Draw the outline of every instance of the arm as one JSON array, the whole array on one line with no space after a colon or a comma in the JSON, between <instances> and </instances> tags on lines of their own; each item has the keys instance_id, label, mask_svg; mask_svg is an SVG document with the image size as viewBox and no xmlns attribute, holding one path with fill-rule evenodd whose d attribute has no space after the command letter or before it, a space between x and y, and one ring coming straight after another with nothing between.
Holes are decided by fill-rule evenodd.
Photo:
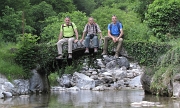
<instances>
[{"instance_id":1,"label":"arm","mask_svg":"<svg viewBox=\"0 0 180 108\"><path fill-rule=\"evenodd\" d=\"M76 34L76 39L74 40L75 44L78 40L78 35L77 26L73 23L71 24L74 26L72 26L74 30L75 36Z\"/></svg>"},{"instance_id":2,"label":"arm","mask_svg":"<svg viewBox=\"0 0 180 108\"><path fill-rule=\"evenodd\" d=\"M120 29L120 36L119 34L118 39L121 38L122 38L122 37L124 33L123 32L122 25L123 24L119 23Z\"/></svg>"},{"instance_id":3,"label":"arm","mask_svg":"<svg viewBox=\"0 0 180 108\"><path fill-rule=\"evenodd\" d=\"M100 39L104 38L102 37L102 33L98 24L96 24L97 26L97 30L100 35Z\"/></svg>"},{"instance_id":4,"label":"arm","mask_svg":"<svg viewBox=\"0 0 180 108\"><path fill-rule=\"evenodd\" d=\"M62 32L61 30L59 36L58 40L62 39Z\"/></svg>"},{"instance_id":5,"label":"arm","mask_svg":"<svg viewBox=\"0 0 180 108\"><path fill-rule=\"evenodd\" d=\"M122 29L120 29L120 36L119 34L118 39L121 38L122 38L123 34L124 34Z\"/></svg>"},{"instance_id":6,"label":"arm","mask_svg":"<svg viewBox=\"0 0 180 108\"><path fill-rule=\"evenodd\" d=\"M85 37L86 32L83 32L82 39L80 40L84 40L84 35Z\"/></svg>"},{"instance_id":7,"label":"arm","mask_svg":"<svg viewBox=\"0 0 180 108\"><path fill-rule=\"evenodd\" d=\"M110 28L110 24L108 24L108 36L112 38L114 41L114 38L111 34Z\"/></svg>"},{"instance_id":8,"label":"arm","mask_svg":"<svg viewBox=\"0 0 180 108\"><path fill-rule=\"evenodd\" d=\"M78 33L77 29L74 29L75 34L76 36L76 40L75 38L74 43L78 42Z\"/></svg>"},{"instance_id":9,"label":"arm","mask_svg":"<svg viewBox=\"0 0 180 108\"><path fill-rule=\"evenodd\" d=\"M100 36L100 39L104 38L103 37L101 32L99 32Z\"/></svg>"},{"instance_id":10,"label":"arm","mask_svg":"<svg viewBox=\"0 0 180 108\"><path fill-rule=\"evenodd\" d=\"M62 39L62 34L63 36L62 30L62 26L61 24L60 31L60 32L58 40Z\"/></svg>"},{"instance_id":11,"label":"arm","mask_svg":"<svg viewBox=\"0 0 180 108\"><path fill-rule=\"evenodd\" d=\"M76 36L76 40L78 40L78 33L77 29L74 29L75 34Z\"/></svg>"},{"instance_id":12,"label":"arm","mask_svg":"<svg viewBox=\"0 0 180 108\"><path fill-rule=\"evenodd\" d=\"M87 32L87 24L86 24L83 31L81 42L83 41L85 36Z\"/></svg>"},{"instance_id":13,"label":"arm","mask_svg":"<svg viewBox=\"0 0 180 108\"><path fill-rule=\"evenodd\" d=\"M112 38L113 40L114 38L111 34L109 29L108 31L108 36Z\"/></svg>"}]
</instances>

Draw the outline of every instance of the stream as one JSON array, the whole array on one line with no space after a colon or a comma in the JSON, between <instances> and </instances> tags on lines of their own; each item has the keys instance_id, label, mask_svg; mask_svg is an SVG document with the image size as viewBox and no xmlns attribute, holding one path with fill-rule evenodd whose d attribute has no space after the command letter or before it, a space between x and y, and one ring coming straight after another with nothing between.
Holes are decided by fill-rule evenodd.
<instances>
[{"instance_id":1,"label":"stream","mask_svg":"<svg viewBox=\"0 0 180 108\"><path fill-rule=\"evenodd\" d=\"M94 91L89 90L71 91L53 91L49 94L40 94L28 95L16 96L12 98L2 99L0 99L0 108L134 108L139 106L132 106L132 103L142 102L146 102L146 101L150 102L154 102L160 104L159 106L141 106L141 108L156 108L160 107L165 108L180 108L180 100L176 99L173 99L169 97L163 97L152 95L145 95L143 90L137 90L133 89L135 90L118 90Z\"/></svg>"}]
</instances>

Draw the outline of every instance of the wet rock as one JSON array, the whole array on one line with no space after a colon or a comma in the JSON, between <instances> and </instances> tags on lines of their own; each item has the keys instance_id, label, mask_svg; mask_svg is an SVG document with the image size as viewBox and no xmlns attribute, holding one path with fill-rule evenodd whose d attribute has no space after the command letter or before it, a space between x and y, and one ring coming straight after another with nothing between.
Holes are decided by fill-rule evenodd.
<instances>
[{"instance_id":1,"label":"wet rock","mask_svg":"<svg viewBox=\"0 0 180 108\"><path fill-rule=\"evenodd\" d=\"M150 88L151 80L152 80L152 76L150 75L145 74L147 73L143 73L140 80L142 85L143 90L144 88L145 93L149 93L147 94L152 93Z\"/></svg>"},{"instance_id":2,"label":"wet rock","mask_svg":"<svg viewBox=\"0 0 180 108\"><path fill-rule=\"evenodd\" d=\"M110 56L110 57L106 55L104 56L103 57L103 63L106 64L109 62L112 62L110 61L114 60L114 58Z\"/></svg>"},{"instance_id":3,"label":"wet rock","mask_svg":"<svg viewBox=\"0 0 180 108\"><path fill-rule=\"evenodd\" d=\"M105 77L100 80L104 83L102 84L109 84L114 82L112 77Z\"/></svg>"},{"instance_id":4,"label":"wet rock","mask_svg":"<svg viewBox=\"0 0 180 108\"><path fill-rule=\"evenodd\" d=\"M94 71L93 70L92 75L97 75L97 73L98 72Z\"/></svg>"},{"instance_id":5,"label":"wet rock","mask_svg":"<svg viewBox=\"0 0 180 108\"><path fill-rule=\"evenodd\" d=\"M140 81L141 76L138 76L132 79L131 80L129 83L129 85L130 87L142 89L142 85Z\"/></svg>"},{"instance_id":6,"label":"wet rock","mask_svg":"<svg viewBox=\"0 0 180 108\"><path fill-rule=\"evenodd\" d=\"M102 72L102 75L107 76L112 76L112 73L108 72L104 72L103 74Z\"/></svg>"},{"instance_id":7,"label":"wet rock","mask_svg":"<svg viewBox=\"0 0 180 108\"><path fill-rule=\"evenodd\" d=\"M152 102L146 101L142 101L140 102L135 102L131 103L131 106L134 107L165 107L165 105L163 105L158 102Z\"/></svg>"},{"instance_id":8,"label":"wet rock","mask_svg":"<svg viewBox=\"0 0 180 108\"><path fill-rule=\"evenodd\" d=\"M32 75L32 76L29 81L30 81L30 86L29 87L30 91L35 93L37 91L43 91L43 81L40 74L38 73L36 69L34 69L31 71Z\"/></svg>"},{"instance_id":9,"label":"wet rock","mask_svg":"<svg viewBox=\"0 0 180 108\"><path fill-rule=\"evenodd\" d=\"M106 64L106 68L108 69L112 69L116 67L116 60L113 60L111 61Z\"/></svg>"},{"instance_id":10,"label":"wet rock","mask_svg":"<svg viewBox=\"0 0 180 108\"><path fill-rule=\"evenodd\" d=\"M130 64L127 58L125 57L119 57L119 59L117 59L117 63L119 66L120 69L123 65L124 66L127 68L131 67L130 66Z\"/></svg>"},{"instance_id":11,"label":"wet rock","mask_svg":"<svg viewBox=\"0 0 180 108\"><path fill-rule=\"evenodd\" d=\"M81 91L79 90L81 89L76 86L69 88L66 90L71 91Z\"/></svg>"},{"instance_id":12,"label":"wet rock","mask_svg":"<svg viewBox=\"0 0 180 108\"><path fill-rule=\"evenodd\" d=\"M68 74L63 74L61 78L58 79L59 84L61 87L65 87L68 88L72 87L71 82L72 75Z\"/></svg>"},{"instance_id":13,"label":"wet rock","mask_svg":"<svg viewBox=\"0 0 180 108\"><path fill-rule=\"evenodd\" d=\"M95 87L95 81L89 77L81 73L75 72L73 75L71 82L81 89L85 89L86 90L87 89L88 90Z\"/></svg>"},{"instance_id":14,"label":"wet rock","mask_svg":"<svg viewBox=\"0 0 180 108\"><path fill-rule=\"evenodd\" d=\"M114 82L114 87L116 87L116 88L124 86L124 81L123 80L119 80L116 82Z\"/></svg>"},{"instance_id":15,"label":"wet rock","mask_svg":"<svg viewBox=\"0 0 180 108\"><path fill-rule=\"evenodd\" d=\"M51 90L54 91L65 91L67 89L64 87L54 86L56 87L52 87Z\"/></svg>"},{"instance_id":16,"label":"wet rock","mask_svg":"<svg viewBox=\"0 0 180 108\"><path fill-rule=\"evenodd\" d=\"M13 81L14 87L11 91L14 95L19 95L28 94L29 92L29 81L28 80L18 79Z\"/></svg>"},{"instance_id":17,"label":"wet rock","mask_svg":"<svg viewBox=\"0 0 180 108\"><path fill-rule=\"evenodd\" d=\"M105 90L105 86L101 85L102 86L98 86L92 89L94 91L104 91Z\"/></svg>"},{"instance_id":18,"label":"wet rock","mask_svg":"<svg viewBox=\"0 0 180 108\"><path fill-rule=\"evenodd\" d=\"M133 78L134 76L134 74L132 73L127 73L127 78Z\"/></svg>"},{"instance_id":19,"label":"wet rock","mask_svg":"<svg viewBox=\"0 0 180 108\"><path fill-rule=\"evenodd\" d=\"M2 92L2 93L4 96L4 98L11 98L12 97L12 93L8 92Z\"/></svg>"},{"instance_id":20,"label":"wet rock","mask_svg":"<svg viewBox=\"0 0 180 108\"><path fill-rule=\"evenodd\" d=\"M89 77L95 80L99 79L98 78L98 76L97 75L93 75Z\"/></svg>"},{"instance_id":21,"label":"wet rock","mask_svg":"<svg viewBox=\"0 0 180 108\"><path fill-rule=\"evenodd\" d=\"M103 84L104 82L101 80L95 80L95 87L96 87Z\"/></svg>"},{"instance_id":22,"label":"wet rock","mask_svg":"<svg viewBox=\"0 0 180 108\"><path fill-rule=\"evenodd\" d=\"M8 88L14 88L14 85L10 82L5 82L4 85Z\"/></svg>"},{"instance_id":23,"label":"wet rock","mask_svg":"<svg viewBox=\"0 0 180 108\"><path fill-rule=\"evenodd\" d=\"M178 74L174 76L173 87L173 96L176 97L180 97L180 74Z\"/></svg>"},{"instance_id":24,"label":"wet rock","mask_svg":"<svg viewBox=\"0 0 180 108\"><path fill-rule=\"evenodd\" d=\"M117 70L116 69L113 73L113 75L114 81L121 80L122 80L122 79L127 77L127 71Z\"/></svg>"},{"instance_id":25,"label":"wet rock","mask_svg":"<svg viewBox=\"0 0 180 108\"><path fill-rule=\"evenodd\" d=\"M97 59L97 65L102 68L105 68L105 66L102 61L102 59Z\"/></svg>"}]
</instances>

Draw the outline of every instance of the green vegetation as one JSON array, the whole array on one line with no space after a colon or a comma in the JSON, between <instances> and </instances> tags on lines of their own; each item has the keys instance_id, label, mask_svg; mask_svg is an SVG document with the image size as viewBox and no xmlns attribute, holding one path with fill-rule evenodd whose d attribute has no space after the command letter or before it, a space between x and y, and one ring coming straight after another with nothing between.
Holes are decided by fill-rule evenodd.
<instances>
[{"instance_id":1,"label":"green vegetation","mask_svg":"<svg viewBox=\"0 0 180 108\"><path fill-rule=\"evenodd\" d=\"M5 43L1 42L0 45L0 73L4 74L9 80L11 80L17 78L25 78L26 76L27 75L23 72L23 68L15 63L14 61L15 55L16 50L17 52L17 45L16 45L12 43Z\"/></svg>"},{"instance_id":2,"label":"green vegetation","mask_svg":"<svg viewBox=\"0 0 180 108\"><path fill-rule=\"evenodd\" d=\"M167 52L172 46L171 46L166 43L157 43L153 42L141 41L124 41L124 44L123 45L127 51L130 56L134 57L134 59L138 61L141 64L147 66L155 66L157 62L159 57L163 54Z\"/></svg>"},{"instance_id":3,"label":"green vegetation","mask_svg":"<svg viewBox=\"0 0 180 108\"><path fill-rule=\"evenodd\" d=\"M179 40L174 40L168 43L170 44L174 46L175 47L173 47L166 53L164 55L160 57L154 70L155 72L153 77L153 81L151 87L151 88L155 94L162 95L169 95L169 91L167 89L168 86L166 85L169 85L174 75L177 75L175 74L179 73L180 67L179 69L180 59L180 40L178 39Z\"/></svg>"},{"instance_id":4,"label":"green vegetation","mask_svg":"<svg viewBox=\"0 0 180 108\"><path fill-rule=\"evenodd\" d=\"M6 75L9 79L20 78L28 78L30 70L34 68L38 65L40 66L40 72L50 75L49 78L53 85L54 83L55 77L63 73L72 73L81 69L82 64L73 63L73 66L61 67L65 70L59 70L58 62L54 59L57 54L56 42L58 38L60 26L63 22L65 17L68 15L77 26L79 34L79 39L81 39L82 32L84 27L87 22L89 16L92 16L99 25L102 31L104 37L107 35L107 26L111 21L111 16L116 15L123 25L124 34L124 46L130 56L133 56L135 60L141 64L149 67L153 67L153 81L151 87L152 91L156 94L168 94L167 87L169 81L175 74L179 72L179 63L180 55L179 57L180 49L179 45L180 23L180 0L171 0L167 1L161 0L89 0L42 0L1 0L0 3L0 65L0 73Z\"/></svg>"},{"instance_id":5,"label":"green vegetation","mask_svg":"<svg viewBox=\"0 0 180 108\"><path fill-rule=\"evenodd\" d=\"M179 38L180 36L180 19L179 21L180 16L179 12L180 8L180 1L178 0L169 0L166 2L163 0L156 0L151 4L150 4L147 12L145 17L148 25L150 27L151 31L155 37L156 36L159 39L163 41L169 41L169 39L174 38Z\"/></svg>"}]
</instances>

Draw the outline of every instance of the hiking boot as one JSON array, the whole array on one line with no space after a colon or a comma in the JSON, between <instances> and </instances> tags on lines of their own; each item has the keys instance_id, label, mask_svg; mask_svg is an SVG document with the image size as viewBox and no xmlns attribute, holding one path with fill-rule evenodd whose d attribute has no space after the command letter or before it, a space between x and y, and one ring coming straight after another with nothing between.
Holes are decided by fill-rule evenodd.
<instances>
[{"instance_id":1,"label":"hiking boot","mask_svg":"<svg viewBox=\"0 0 180 108\"><path fill-rule=\"evenodd\" d=\"M57 59L62 59L62 57L64 56L60 55L55 58Z\"/></svg>"},{"instance_id":2,"label":"hiking boot","mask_svg":"<svg viewBox=\"0 0 180 108\"><path fill-rule=\"evenodd\" d=\"M68 58L71 59L72 59L72 54L69 54Z\"/></svg>"},{"instance_id":3,"label":"hiking boot","mask_svg":"<svg viewBox=\"0 0 180 108\"><path fill-rule=\"evenodd\" d=\"M104 52L100 55L107 55L107 53L103 51Z\"/></svg>"},{"instance_id":4,"label":"hiking boot","mask_svg":"<svg viewBox=\"0 0 180 108\"><path fill-rule=\"evenodd\" d=\"M84 53L89 53L89 50L86 49Z\"/></svg>"},{"instance_id":5,"label":"hiking boot","mask_svg":"<svg viewBox=\"0 0 180 108\"><path fill-rule=\"evenodd\" d=\"M94 53L97 53L98 52L97 48L94 48Z\"/></svg>"}]
</instances>

